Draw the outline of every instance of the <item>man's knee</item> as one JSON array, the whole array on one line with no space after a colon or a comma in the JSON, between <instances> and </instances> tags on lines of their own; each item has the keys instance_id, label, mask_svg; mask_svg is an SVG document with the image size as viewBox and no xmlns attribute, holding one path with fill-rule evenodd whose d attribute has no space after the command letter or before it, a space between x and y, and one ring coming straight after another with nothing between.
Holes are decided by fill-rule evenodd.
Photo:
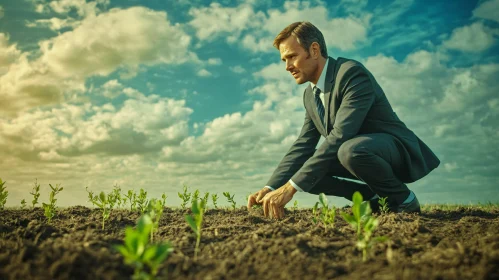
<instances>
[{"instance_id":1,"label":"man's knee","mask_svg":"<svg viewBox=\"0 0 499 280\"><path fill-rule=\"evenodd\" d=\"M355 163L355 160L367 153L368 153L366 149L359 141L355 141L355 139L351 139L343 143L340 147L338 151L338 158L341 164L346 168L352 167Z\"/></svg>"}]
</instances>

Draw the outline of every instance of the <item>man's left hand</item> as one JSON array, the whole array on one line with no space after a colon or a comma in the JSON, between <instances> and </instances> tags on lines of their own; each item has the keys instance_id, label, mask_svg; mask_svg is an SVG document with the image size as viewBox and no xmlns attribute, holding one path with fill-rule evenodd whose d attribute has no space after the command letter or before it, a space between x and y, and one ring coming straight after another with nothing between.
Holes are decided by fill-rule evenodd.
<instances>
[{"instance_id":1,"label":"man's left hand","mask_svg":"<svg viewBox=\"0 0 499 280\"><path fill-rule=\"evenodd\" d=\"M265 217L273 217L279 219L284 218L284 206L290 201L297 190L288 182L280 188L274 191L267 193L262 200L261 199Z\"/></svg>"}]
</instances>

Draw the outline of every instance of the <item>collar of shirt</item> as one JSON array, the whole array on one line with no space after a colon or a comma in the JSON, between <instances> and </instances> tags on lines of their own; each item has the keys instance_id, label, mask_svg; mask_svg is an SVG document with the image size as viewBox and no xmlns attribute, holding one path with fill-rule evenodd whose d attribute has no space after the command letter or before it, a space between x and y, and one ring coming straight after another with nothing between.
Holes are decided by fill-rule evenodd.
<instances>
[{"instance_id":1,"label":"collar of shirt","mask_svg":"<svg viewBox=\"0 0 499 280\"><path fill-rule=\"evenodd\" d=\"M321 95L325 94L324 93L325 85L325 78L327 70L328 64L329 59L327 59L318 81L316 85L311 82L310 83L310 84L312 88L316 86L321 90Z\"/></svg>"}]
</instances>

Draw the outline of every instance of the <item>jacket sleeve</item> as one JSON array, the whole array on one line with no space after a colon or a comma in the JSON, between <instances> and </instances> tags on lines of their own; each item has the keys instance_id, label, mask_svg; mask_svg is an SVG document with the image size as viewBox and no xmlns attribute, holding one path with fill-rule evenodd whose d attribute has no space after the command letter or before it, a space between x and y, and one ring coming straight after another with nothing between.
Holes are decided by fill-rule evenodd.
<instances>
[{"instance_id":1,"label":"jacket sleeve","mask_svg":"<svg viewBox=\"0 0 499 280\"><path fill-rule=\"evenodd\" d=\"M339 86L338 93L341 100L341 104L336 114L334 125L331 131L327 136L325 140L315 152L303 165L291 179L295 183L306 192L310 191L326 174L330 170L332 161L337 159L338 150L343 143L357 135L360 128L375 99L375 92L366 69L359 65L354 65L346 71L341 78L338 74L339 82Z\"/></svg>"},{"instance_id":2,"label":"jacket sleeve","mask_svg":"<svg viewBox=\"0 0 499 280\"><path fill-rule=\"evenodd\" d=\"M266 185L271 187L277 189L284 185L303 165L314 153L317 144L320 138L320 134L317 129L307 110L305 110L305 118L303 126L298 137L277 167ZM305 99L305 93L304 95L304 101Z\"/></svg>"}]
</instances>

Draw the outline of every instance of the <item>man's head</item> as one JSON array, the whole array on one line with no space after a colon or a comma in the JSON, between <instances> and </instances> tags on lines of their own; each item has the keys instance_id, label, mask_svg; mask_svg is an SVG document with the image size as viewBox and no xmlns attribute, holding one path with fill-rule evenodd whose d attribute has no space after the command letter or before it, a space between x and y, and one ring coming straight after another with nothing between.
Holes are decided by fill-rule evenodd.
<instances>
[{"instance_id":1,"label":"man's head","mask_svg":"<svg viewBox=\"0 0 499 280\"><path fill-rule=\"evenodd\" d=\"M320 30L309 22L296 22L289 25L278 34L274 40L274 46L281 52L281 58L286 64L286 70L292 74L298 84L302 84L308 81L316 83L319 78L322 68L328 56L324 38Z\"/></svg>"}]
</instances>

